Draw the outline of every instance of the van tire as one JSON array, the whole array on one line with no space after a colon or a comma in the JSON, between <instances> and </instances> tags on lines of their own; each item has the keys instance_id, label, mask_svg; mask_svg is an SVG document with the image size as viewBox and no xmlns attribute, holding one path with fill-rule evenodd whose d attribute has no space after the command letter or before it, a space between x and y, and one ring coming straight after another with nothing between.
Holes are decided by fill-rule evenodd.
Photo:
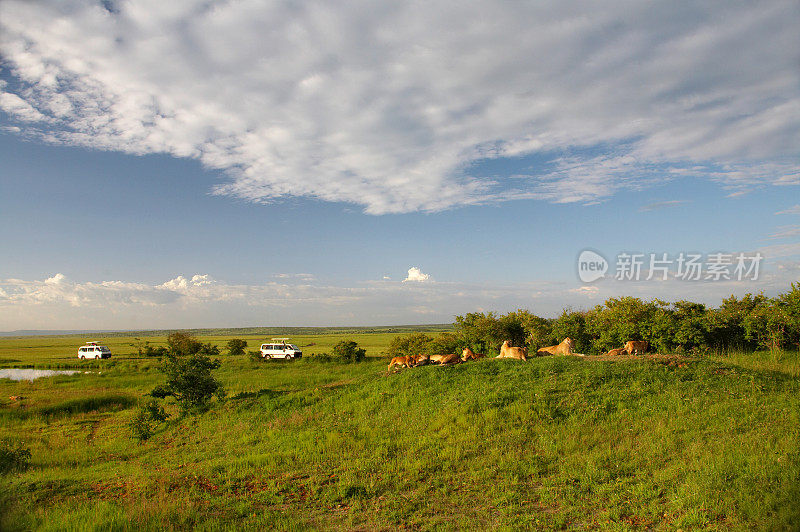
<instances>
[{"instance_id":1,"label":"van tire","mask_svg":"<svg viewBox=\"0 0 800 532\"><path fill-rule=\"evenodd\" d=\"M81 355L80 358L81 360L85 360L85 356L83 355Z\"/></svg>"}]
</instances>

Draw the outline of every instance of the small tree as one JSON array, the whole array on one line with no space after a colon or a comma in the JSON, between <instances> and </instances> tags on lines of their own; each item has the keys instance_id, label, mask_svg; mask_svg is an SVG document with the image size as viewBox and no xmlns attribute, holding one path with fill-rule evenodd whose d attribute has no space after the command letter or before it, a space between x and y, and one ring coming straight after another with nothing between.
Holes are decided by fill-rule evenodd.
<instances>
[{"instance_id":1,"label":"small tree","mask_svg":"<svg viewBox=\"0 0 800 532\"><path fill-rule=\"evenodd\" d=\"M231 339L226 345L226 347L230 356L237 356L244 355L247 347L247 341L240 339Z\"/></svg>"},{"instance_id":2,"label":"small tree","mask_svg":"<svg viewBox=\"0 0 800 532\"><path fill-rule=\"evenodd\" d=\"M342 340L333 347L333 352L334 356L348 362L359 362L365 359L366 353L365 349L359 348L357 343L353 341L348 341Z\"/></svg>"},{"instance_id":3,"label":"small tree","mask_svg":"<svg viewBox=\"0 0 800 532\"><path fill-rule=\"evenodd\" d=\"M154 397L163 398L169 396L174 396L181 410L182 415L195 411L202 411L206 409L211 398L216 395L221 400L225 395L224 389L220 382L215 379L211 372L222 365L218 359L213 360L207 355L219 355L219 349L206 343L201 351L186 358L176 356L172 354L168 355L162 364L161 371L167 375L167 383L156 387L150 394Z\"/></svg>"},{"instance_id":4,"label":"small tree","mask_svg":"<svg viewBox=\"0 0 800 532\"><path fill-rule=\"evenodd\" d=\"M167 342L170 352L174 355L180 355L184 356L199 353L203 346L204 345L188 333L180 332L175 332L168 335Z\"/></svg>"}]
</instances>

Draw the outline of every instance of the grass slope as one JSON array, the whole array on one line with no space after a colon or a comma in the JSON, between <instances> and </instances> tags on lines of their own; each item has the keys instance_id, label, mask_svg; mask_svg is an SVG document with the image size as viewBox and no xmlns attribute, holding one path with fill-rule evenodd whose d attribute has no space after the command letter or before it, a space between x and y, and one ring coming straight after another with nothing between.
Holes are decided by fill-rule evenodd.
<instances>
[{"instance_id":1,"label":"grass slope","mask_svg":"<svg viewBox=\"0 0 800 532\"><path fill-rule=\"evenodd\" d=\"M528 361L484 360L448 368L420 367L387 376L382 358L355 365L323 364L305 361L260 363L226 357L218 373L230 396L205 414L182 419L171 418L146 444L133 442L127 425L144 393L163 380L155 361L120 355L87 373L22 382L0 381L0 438L25 441L34 456L29 471L6 475L0 483L0 529L287 529L558 529L562 528L647 529L796 529L800 520L800 382L792 372L746 367L728 360L660 361L609 361L546 357ZM76 364L54 351L62 348L38 346L29 352L0 344L0 352L15 365ZM374 355L389 341L378 333L367 341ZM335 335L307 340L323 347L339 340Z\"/></svg>"}]
</instances>

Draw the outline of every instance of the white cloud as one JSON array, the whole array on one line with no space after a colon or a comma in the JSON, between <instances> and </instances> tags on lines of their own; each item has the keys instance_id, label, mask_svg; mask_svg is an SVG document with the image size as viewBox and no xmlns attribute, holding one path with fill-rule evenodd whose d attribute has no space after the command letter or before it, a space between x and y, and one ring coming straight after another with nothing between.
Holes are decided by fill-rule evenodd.
<instances>
[{"instance_id":1,"label":"white cloud","mask_svg":"<svg viewBox=\"0 0 800 532\"><path fill-rule=\"evenodd\" d=\"M796 205L789 208L775 213L776 215L787 214L800 214L800 205Z\"/></svg>"},{"instance_id":2,"label":"white cloud","mask_svg":"<svg viewBox=\"0 0 800 532\"><path fill-rule=\"evenodd\" d=\"M778 228L777 232L776 232L769 236L769 238L776 239L780 239L800 236L800 225L790 225L788 226L782 226Z\"/></svg>"},{"instance_id":3,"label":"white cloud","mask_svg":"<svg viewBox=\"0 0 800 532\"><path fill-rule=\"evenodd\" d=\"M279 273L273 275L274 278L281 279L285 280L294 279L301 281L310 281L315 280L315 276L313 274L305 273Z\"/></svg>"},{"instance_id":4,"label":"white cloud","mask_svg":"<svg viewBox=\"0 0 800 532\"><path fill-rule=\"evenodd\" d=\"M623 188L638 188L664 178L664 170L718 180L735 192L764 184L800 184L797 159L800 136L798 4L792 0L767 0L751 3L716 2L676 6L673 2L536 3L478 2L454 8L449 2L426 2L423 17L414 3L297 4L246 0L231 2L136 0L116 3L113 14L98 2L6 0L0 3L0 53L11 82L0 88L0 108L19 122L20 134L50 141L139 154L160 152L198 159L208 167L227 171L231 179L215 190L259 202L292 195L361 204L369 213L406 212L517 198L537 198L559 202L595 202ZM552 164L535 168L512 187L498 179L476 177L469 164L488 158L520 156L530 153L553 154Z\"/></svg>"},{"instance_id":5,"label":"white cloud","mask_svg":"<svg viewBox=\"0 0 800 532\"><path fill-rule=\"evenodd\" d=\"M424 274L418 267L411 267L408 271L408 276L401 282L424 282L430 280L430 276L428 274Z\"/></svg>"},{"instance_id":6,"label":"white cloud","mask_svg":"<svg viewBox=\"0 0 800 532\"><path fill-rule=\"evenodd\" d=\"M591 286L585 285L587 286L582 286L575 288L569 290L570 293L580 294L584 295L590 299L596 297L600 290L598 286Z\"/></svg>"}]
</instances>

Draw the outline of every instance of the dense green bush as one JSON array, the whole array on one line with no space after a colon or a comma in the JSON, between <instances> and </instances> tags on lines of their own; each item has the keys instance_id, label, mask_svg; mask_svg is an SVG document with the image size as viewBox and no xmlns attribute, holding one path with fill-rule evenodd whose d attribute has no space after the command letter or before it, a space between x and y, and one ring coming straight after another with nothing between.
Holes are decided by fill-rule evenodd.
<instances>
[{"instance_id":1,"label":"dense green bush","mask_svg":"<svg viewBox=\"0 0 800 532\"><path fill-rule=\"evenodd\" d=\"M165 347L161 346L155 348L147 344L144 349L143 354L148 357L162 357L167 355L170 351Z\"/></svg>"},{"instance_id":2,"label":"dense green bush","mask_svg":"<svg viewBox=\"0 0 800 532\"><path fill-rule=\"evenodd\" d=\"M350 363L359 362L365 359L366 355L365 349L359 348L357 343L353 341L348 341L342 340L333 347L333 356L343 361L350 362Z\"/></svg>"},{"instance_id":3,"label":"dense green bush","mask_svg":"<svg viewBox=\"0 0 800 532\"><path fill-rule=\"evenodd\" d=\"M239 356L244 355L247 347L247 341L240 339L232 339L226 344L226 348L230 356Z\"/></svg>"},{"instance_id":4,"label":"dense green bush","mask_svg":"<svg viewBox=\"0 0 800 532\"><path fill-rule=\"evenodd\" d=\"M424 333L413 333L394 337L391 341L387 349L387 353L392 356L409 356L428 352L431 343L434 338Z\"/></svg>"},{"instance_id":5,"label":"dense green bush","mask_svg":"<svg viewBox=\"0 0 800 532\"><path fill-rule=\"evenodd\" d=\"M513 346L524 346L529 335L523 323L529 312L521 310L500 317L495 312L481 313L469 313L463 316L456 316L455 328L457 337L461 340L462 347L468 347L477 352L488 353L498 353L503 342L509 340Z\"/></svg>"},{"instance_id":6,"label":"dense green bush","mask_svg":"<svg viewBox=\"0 0 800 532\"><path fill-rule=\"evenodd\" d=\"M180 332L175 332L168 335L167 340L168 347L171 354L185 356L192 355L200 352L204 345L188 333Z\"/></svg>"},{"instance_id":7,"label":"dense green bush","mask_svg":"<svg viewBox=\"0 0 800 532\"><path fill-rule=\"evenodd\" d=\"M4 474L16 471L24 471L29 467L31 456L30 450L21 442L14 443L4 440L0 442L0 474Z\"/></svg>"},{"instance_id":8,"label":"dense green bush","mask_svg":"<svg viewBox=\"0 0 800 532\"><path fill-rule=\"evenodd\" d=\"M202 346L200 352L186 357L181 357L171 354L167 356L159 369L168 376L166 384L157 386L151 393L152 397L162 398L170 396L175 398L181 410L182 415L195 411L204 411L212 397L216 396L220 399L224 398L225 392L221 383L210 373L222 365L218 359L213 360L208 357L220 354L218 348L206 344Z\"/></svg>"}]
</instances>

